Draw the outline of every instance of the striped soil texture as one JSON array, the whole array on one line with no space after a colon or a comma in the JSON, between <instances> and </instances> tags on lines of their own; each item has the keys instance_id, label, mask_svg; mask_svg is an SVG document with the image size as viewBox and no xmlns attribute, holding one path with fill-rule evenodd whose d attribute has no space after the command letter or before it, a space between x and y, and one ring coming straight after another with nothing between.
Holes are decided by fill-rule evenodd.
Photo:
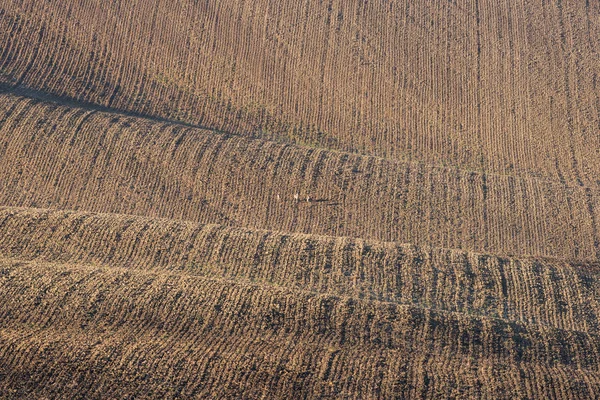
<instances>
[{"instance_id":1,"label":"striped soil texture","mask_svg":"<svg viewBox=\"0 0 600 400\"><path fill-rule=\"evenodd\" d=\"M0 399L406 399L410 398L503 399L598 399L600 388L600 2L555 0L385 1L347 0L114 0L4 0L0 5Z\"/></svg>"}]
</instances>

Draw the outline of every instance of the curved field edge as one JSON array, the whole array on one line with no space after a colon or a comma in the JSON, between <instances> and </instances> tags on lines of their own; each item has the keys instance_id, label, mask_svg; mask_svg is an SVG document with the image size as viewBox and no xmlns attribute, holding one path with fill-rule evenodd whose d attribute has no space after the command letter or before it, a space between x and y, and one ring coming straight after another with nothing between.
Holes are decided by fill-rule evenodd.
<instances>
[{"instance_id":1,"label":"curved field edge","mask_svg":"<svg viewBox=\"0 0 600 400\"><path fill-rule=\"evenodd\" d=\"M315 393L328 386L331 394L345 393L352 397L386 397L415 390L425 393L462 382L467 392L482 391L481 385L507 398L536 385L536 395L556 390L569 397L592 396L598 391L598 359L600 352L600 338L594 334L522 325L499 320L399 305L297 291L272 286L193 276L183 273L161 272L72 264L33 262L1 258L1 279L0 370L4 369L3 390L41 391L66 390L81 396L98 394L110 381L109 391L134 390L151 397L169 390L196 395L201 391L218 390L246 393L268 389L272 395ZM520 388L501 383L484 370L520 371ZM470 368L451 372L446 368L469 359ZM554 386L545 387L548 373L559 373ZM350 377L359 377L372 383L358 387ZM239 379L244 379L245 385L230 387ZM434 382L417 380L428 374ZM303 387L295 386L299 379L305 383Z\"/></svg>"},{"instance_id":2,"label":"curved field edge","mask_svg":"<svg viewBox=\"0 0 600 400\"><path fill-rule=\"evenodd\" d=\"M211 224L207 225L132 216L32 209L0 208L0 255L23 259L83 263L158 272L162 271L253 282L324 294L387 302L496 318L528 325L539 325L585 332L598 332L598 316L600 312L600 266L596 263L583 263L546 259L509 258L463 251L364 240L256 230Z\"/></svg>"},{"instance_id":3,"label":"curved field edge","mask_svg":"<svg viewBox=\"0 0 600 400\"><path fill-rule=\"evenodd\" d=\"M402 242L499 254L545 256L567 259L597 260L600 249L598 222L600 210L600 193L590 188L572 187L546 180L480 174L449 168L441 168L244 138L175 124L56 104L8 94L1 94L0 133L0 204L10 206L74 209L169 218L273 230Z\"/></svg>"}]
</instances>

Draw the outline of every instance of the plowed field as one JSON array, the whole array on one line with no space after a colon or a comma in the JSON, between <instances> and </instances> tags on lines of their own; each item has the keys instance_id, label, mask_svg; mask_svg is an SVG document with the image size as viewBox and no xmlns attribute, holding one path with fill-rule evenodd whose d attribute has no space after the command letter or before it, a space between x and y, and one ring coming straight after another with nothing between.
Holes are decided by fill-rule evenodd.
<instances>
[{"instance_id":1,"label":"plowed field","mask_svg":"<svg viewBox=\"0 0 600 400\"><path fill-rule=\"evenodd\" d=\"M427 1L157 0L111 1L5 0L0 6L0 397L9 399L380 398L594 399L600 397L600 5L599 1Z\"/></svg>"}]
</instances>

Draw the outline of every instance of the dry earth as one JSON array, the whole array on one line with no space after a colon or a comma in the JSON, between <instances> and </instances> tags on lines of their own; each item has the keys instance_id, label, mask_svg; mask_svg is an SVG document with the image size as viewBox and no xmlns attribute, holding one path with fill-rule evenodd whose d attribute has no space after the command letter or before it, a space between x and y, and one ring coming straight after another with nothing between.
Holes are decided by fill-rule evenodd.
<instances>
[{"instance_id":1,"label":"dry earth","mask_svg":"<svg viewBox=\"0 0 600 400\"><path fill-rule=\"evenodd\" d=\"M0 398L54 399L133 398L453 398L594 399L600 395L600 1L484 0L458 1L270 0L158 0L112 1L6 0L0 4Z\"/></svg>"}]
</instances>

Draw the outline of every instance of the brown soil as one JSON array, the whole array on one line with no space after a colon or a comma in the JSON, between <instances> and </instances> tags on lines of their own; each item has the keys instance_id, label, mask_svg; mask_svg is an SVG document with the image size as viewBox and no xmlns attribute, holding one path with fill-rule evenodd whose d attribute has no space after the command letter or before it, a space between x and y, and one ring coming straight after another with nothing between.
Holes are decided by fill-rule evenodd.
<instances>
[{"instance_id":1,"label":"brown soil","mask_svg":"<svg viewBox=\"0 0 600 400\"><path fill-rule=\"evenodd\" d=\"M591 1L416 1L162 0L113 1L5 0L0 6L0 399L264 398L465 398L590 399L600 397L600 41L600 3Z\"/></svg>"}]
</instances>

